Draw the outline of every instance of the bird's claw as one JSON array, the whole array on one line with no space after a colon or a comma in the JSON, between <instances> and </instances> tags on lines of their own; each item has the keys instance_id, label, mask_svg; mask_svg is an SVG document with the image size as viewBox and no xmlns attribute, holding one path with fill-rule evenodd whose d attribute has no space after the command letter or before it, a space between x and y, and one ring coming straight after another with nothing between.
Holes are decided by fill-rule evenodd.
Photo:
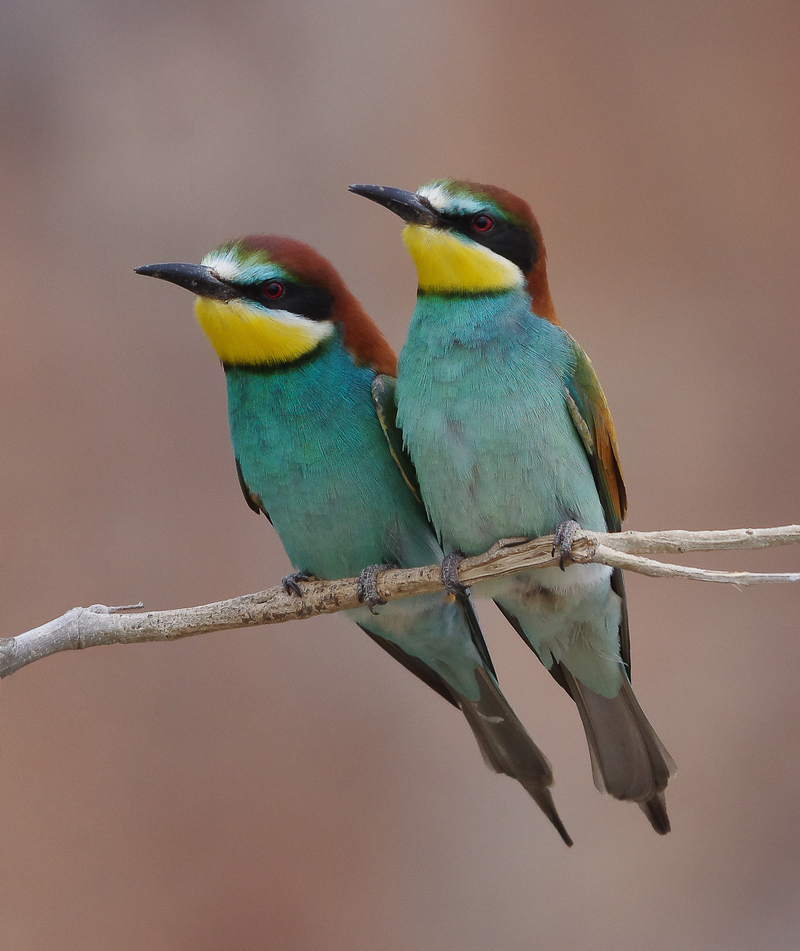
<instances>
[{"instance_id":1,"label":"bird's claw","mask_svg":"<svg viewBox=\"0 0 800 951\"><path fill-rule=\"evenodd\" d=\"M302 598L302 591L297 582L305 582L314 580L314 575L308 572L302 571L298 571L285 576L281 580L281 584L286 594L294 595Z\"/></svg>"},{"instance_id":2,"label":"bird's claw","mask_svg":"<svg viewBox=\"0 0 800 951\"><path fill-rule=\"evenodd\" d=\"M449 594L462 597L466 595L468 591L467 586L463 585L459 579L458 572L459 566L466 556L461 550L456 549L447 553L442 560L440 576L442 585Z\"/></svg>"},{"instance_id":3,"label":"bird's claw","mask_svg":"<svg viewBox=\"0 0 800 951\"><path fill-rule=\"evenodd\" d=\"M580 524L572 518L559 525L555 533L551 555L555 557L556 553L559 552L559 566L563 572L566 568L567 564L572 562L571 551L573 542L577 533L581 530Z\"/></svg>"},{"instance_id":4,"label":"bird's claw","mask_svg":"<svg viewBox=\"0 0 800 951\"><path fill-rule=\"evenodd\" d=\"M357 595L359 602L366 604L372 614L377 616L378 612L374 611L375 606L386 604L385 600L380 597L377 587L377 577L381 572L398 567L393 564L377 564L365 567L360 573L357 584Z\"/></svg>"}]
</instances>

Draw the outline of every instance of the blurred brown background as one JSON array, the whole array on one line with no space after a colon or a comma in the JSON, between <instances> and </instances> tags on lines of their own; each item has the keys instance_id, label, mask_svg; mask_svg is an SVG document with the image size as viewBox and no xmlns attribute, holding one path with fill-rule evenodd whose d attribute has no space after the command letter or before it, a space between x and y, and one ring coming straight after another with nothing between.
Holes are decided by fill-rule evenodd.
<instances>
[{"instance_id":1,"label":"blurred brown background","mask_svg":"<svg viewBox=\"0 0 800 951\"><path fill-rule=\"evenodd\" d=\"M413 188L437 176L465 176L505 186L529 198L545 231L554 299L562 319L592 357L614 411L631 499L630 528L767 526L800 521L797 498L800 203L800 6L777 0L630 2L265 2L188 3L25 0L0 13L0 311L2 315L0 577L2 635L19 633L79 604L144 602L153 609L201 603L273 585L288 565L268 523L252 515L240 496L228 443L222 373L183 292L133 276L134 266L161 260L194 260L226 239L256 230L288 233L313 244L333 260L398 348L413 305L414 276L393 217L345 191L354 180ZM518 712L555 763L559 808L577 844L567 851L518 785L489 774L462 719L340 617L169 644L106 648L47 659L4 681L0 693L0 947L14 951L224 951L243 948L399 951L623 949L795 949L800 927L800 649L797 589L726 587L629 579L636 693L680 766L668 793L674 833L661 840L638 811L596 794L577 712L492 608L481 609L502 681ZM797 551L697 559L727 567L798 568Z\"/></svg>"}]
</instances>

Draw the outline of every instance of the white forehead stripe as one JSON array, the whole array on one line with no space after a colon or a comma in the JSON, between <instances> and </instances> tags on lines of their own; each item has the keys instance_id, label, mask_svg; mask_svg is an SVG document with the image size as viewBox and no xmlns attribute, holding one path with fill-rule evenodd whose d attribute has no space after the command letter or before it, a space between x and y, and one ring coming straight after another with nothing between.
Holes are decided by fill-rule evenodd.
<instances>
[{"instance_id":1,"label":"white forehead stripe","mask_svg":"<svg viewBox=\"0 0 800 951\"><path fill-rule=\"evenodd\" d=\"M474 214L484 211L494 211L492 201L485 198L481 199L464 194L454 194L447 190L445 186L441 184L422 186L416 193L428 200L437 211L445 213L453 213Z\"/></svg>"},{"instance_id":2,"label":"white forehead stripe","mask_svg":"<svg viewBox=\"0 0 800 951\"><path fill-rule=\"evenodd\" d=\"M211 268L221 279L234 283L255 284L271 280L283 280L286 276L280 265L269 260L243 256L241 250L235 247L222 251L218 250L210 253L203 258L201 264Z\"/></svg>"},{"instance_id":3,"label":"white forehead stripe","mask_svg":"<svg viewBox=\"0 0 800 951\"><path fill-rule=\"evenodd\" d=\"M212 269L220 279L228 281L234 281L241 276L241 266L231 253L223 255L216 252L207 255L202 259L202 264Z\"/></svg>"}]
</instances>

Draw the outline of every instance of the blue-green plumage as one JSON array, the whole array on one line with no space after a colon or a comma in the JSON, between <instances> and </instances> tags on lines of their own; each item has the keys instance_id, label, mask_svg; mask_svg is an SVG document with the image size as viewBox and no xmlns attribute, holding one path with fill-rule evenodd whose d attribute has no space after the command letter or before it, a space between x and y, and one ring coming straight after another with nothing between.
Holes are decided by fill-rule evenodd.
<instances>
[{"instance_id":1,"label":"blue-green plumage","mask_svg":"<svg viewBox=\"0 0 800 951\"><path fill-rule=\"evenodd\" d=\"M230 430L241 485L250 507L269 516L296 570L327 579L352 577L371 565L423 566L441 560L443 554L415 491L394 423L393 379L396 361L391 349L332 267L309 247L285 238L258 235L226 246L206 257L203 265L151 265L139 271L183 285L197 294L196 314L223 363L227 383ZM490 767L517 779L540 806L568 845L572 843L555 810L549 788L553 780L549 763L529 737L501 693L470 599L441 592L390 602L373 614L367 605L347 613L380 645L463 712Z\"/></svg>"}]
</instances>

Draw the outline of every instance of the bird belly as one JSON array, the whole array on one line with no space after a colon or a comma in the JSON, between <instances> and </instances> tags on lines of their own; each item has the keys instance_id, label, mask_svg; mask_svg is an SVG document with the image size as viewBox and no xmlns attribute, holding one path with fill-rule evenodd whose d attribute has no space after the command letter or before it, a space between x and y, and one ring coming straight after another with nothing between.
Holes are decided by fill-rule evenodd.
<instances>
[{"instance_id":1,"label":"bird belly","mask_svg":"<svg viewBox=\"0 0 800 951\"><path fill-rule=\"evenodd\" d=\"M473 587L473 595L480 597L492 597L504 612L515 619L528 642L548 669L556 662L562 663L582 682L598 693L608 697L616 696L622 684L619 630L621 615L621 599L611 588L609 581L611 570L601 565L571 565L563 573L558 567L518 573L508 578L482 583ZM560 580L555 576L556 572L564 577Z\"/></svg>"},{"instance_id":2,"label":"bird belly","mask_svg":"<svg viewBox=\"0 0 800 951\"><path fill-rule=\"evenodd\" d=\"M586 529L605 530L605 519L586 457L557 382L546 388L533 382L526 388L520 387L518 374L493 373L477 359L454 380L443 378L429 380L425 392L416 392L402 376L398 384L399 419L409 451L416 468L424 503L446 549L458 548L471 555L487 550L498 538L520 536L536 537L552 533L563 522L573 518Z\"/></svg>"}]
</instances>

